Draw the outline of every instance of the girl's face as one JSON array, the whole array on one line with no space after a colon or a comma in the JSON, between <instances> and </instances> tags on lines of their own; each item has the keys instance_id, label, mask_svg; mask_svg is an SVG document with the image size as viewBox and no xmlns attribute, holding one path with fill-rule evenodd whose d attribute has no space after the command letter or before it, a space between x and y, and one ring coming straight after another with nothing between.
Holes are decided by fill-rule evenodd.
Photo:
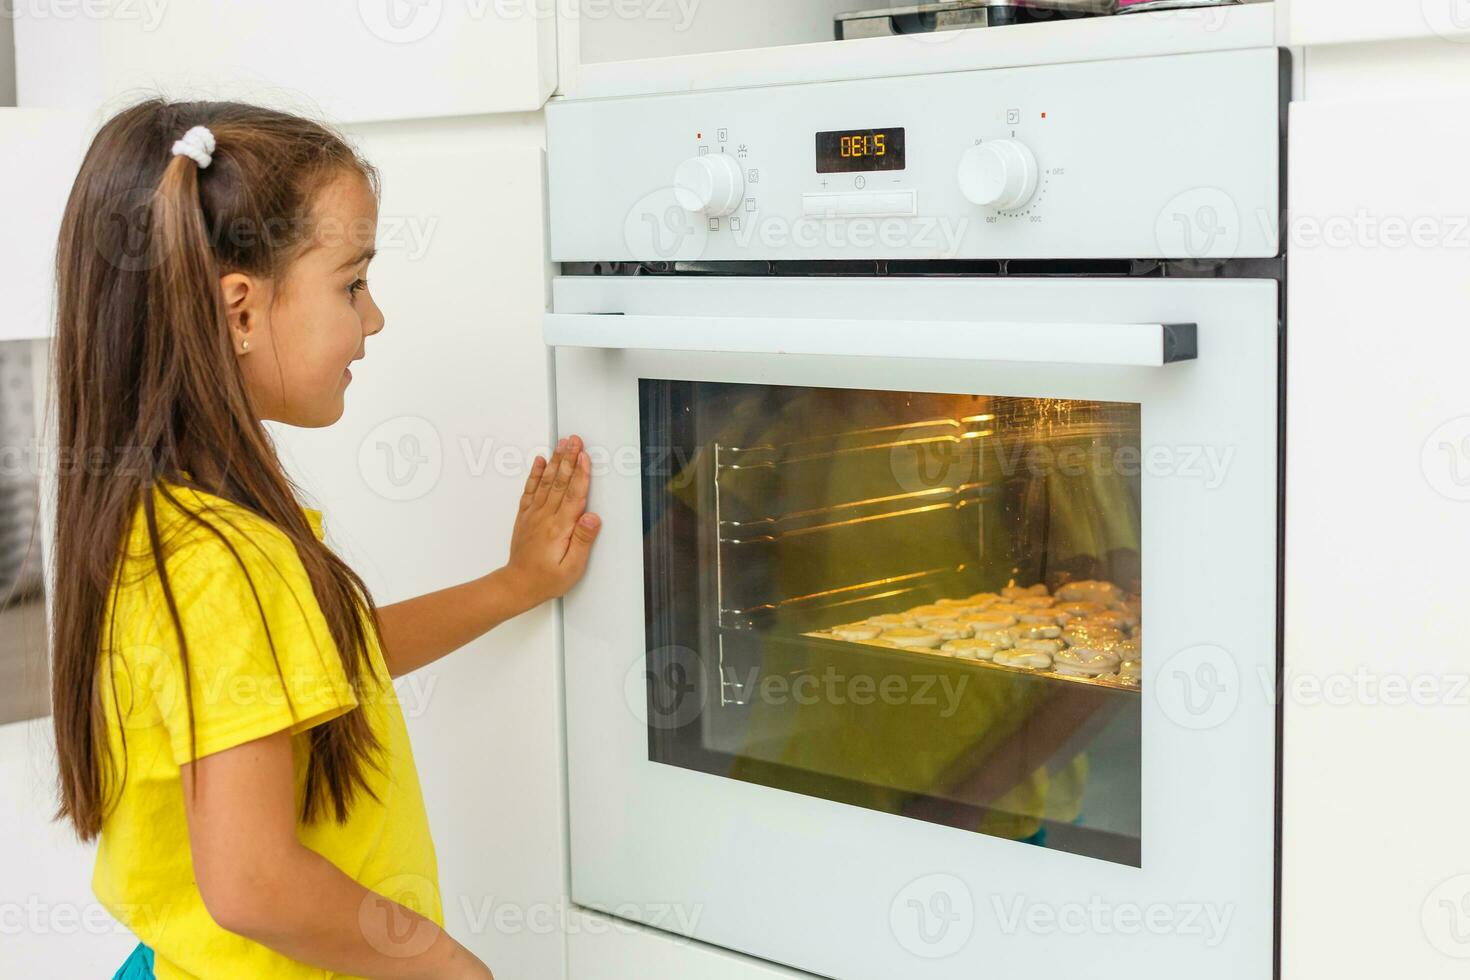
<instances>
[{"instance_id":1,"label":"girl's face","mask_svg":"<svg viewBox=\"0 0 1470 980\"><path fill-rule=\"evenodd\" d=\"M364 339L382 330L385 318L366 288L366 271L374 251L378 204L366 180L356 173L339 176L324 188L314 203L312 237L281 277L267 281L241 273L230 273L220 278L235 353L257 416L301 427L326 427L342 417L346 387L351 383L350 363L365 355Z\"/></svg>"}]
</instances>

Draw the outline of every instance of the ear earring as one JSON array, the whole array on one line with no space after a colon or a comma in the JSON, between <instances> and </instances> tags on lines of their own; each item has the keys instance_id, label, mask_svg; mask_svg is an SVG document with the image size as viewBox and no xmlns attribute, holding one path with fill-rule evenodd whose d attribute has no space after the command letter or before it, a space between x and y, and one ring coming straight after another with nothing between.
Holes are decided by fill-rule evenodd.
<instances>
[{"instance_id":1,"label":"ear earring","mask_svg":"<svg viewBox=\"0 0 1470 980\"><path fill-rule=\"evenodd\" d=\"M242 352L248 352L249 348L249 341L242 341L241 348Z\"/></svg>"}]
</instances>

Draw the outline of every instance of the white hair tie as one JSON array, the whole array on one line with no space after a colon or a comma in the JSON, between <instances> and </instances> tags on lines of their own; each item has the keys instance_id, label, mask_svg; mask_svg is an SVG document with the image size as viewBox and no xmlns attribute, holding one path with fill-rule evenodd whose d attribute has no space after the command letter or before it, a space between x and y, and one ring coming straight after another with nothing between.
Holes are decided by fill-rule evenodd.
<instances>
[{"instance_id":1,"label":"white hair tie","mask_svg":"<svg viewBox=\"0 0 1470 980\"><path fill-rule=\"evenodd\" d=\"M173 156L183 155L191 157L201 169L209 167L212 161L212 155L216 147L215 137L209 129L202 125L197 125L188 130L172 147Z\"/></svg>"}]
</instances>

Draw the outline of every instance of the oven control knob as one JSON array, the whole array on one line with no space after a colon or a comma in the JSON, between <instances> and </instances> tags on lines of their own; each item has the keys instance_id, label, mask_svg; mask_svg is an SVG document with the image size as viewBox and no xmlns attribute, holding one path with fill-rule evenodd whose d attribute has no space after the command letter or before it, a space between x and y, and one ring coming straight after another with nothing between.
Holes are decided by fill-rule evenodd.
<instances>
[{"instance_id":1,"label":"oven control knob","mask_svg":"<svg viewBox=\"0 0 1470 980\"><path fill-rule=\"evenodd\" d=\"M713 217L728 215L736 211L744 191L744 178L739 166L733 158L724 154L707 154L686 159L675 170L673 184L676 199L680 206L688 211Z\"/></svg>"},{"instance_id":2,"label":"oven control knob","mask_svg":"<svg viewBox=\"0 0 1470 980\"><path fill-rule=\"evenodd\" d=\"M970 147L963 153L958 170L958 180L962 193L971 203L999 210L1010 210L1025 204L1035 192L1038 182L1039 169L1035 156L1028 146L1017 140L1004 139L987 141Z\"/></svg>"}]
</instances>

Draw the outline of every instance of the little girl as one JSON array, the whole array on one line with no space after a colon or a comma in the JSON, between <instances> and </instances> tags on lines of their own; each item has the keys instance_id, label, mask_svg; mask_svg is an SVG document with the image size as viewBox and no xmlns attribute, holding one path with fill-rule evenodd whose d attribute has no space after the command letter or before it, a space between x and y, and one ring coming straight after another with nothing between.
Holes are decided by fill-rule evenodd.
<instances>
[{"instance_id":1,"label":"little girl","mask_svg":"<svg viewBox=\"0 0 1470 980\"><path fill-rule=\"evenodd\" d=\"M376 235L378 175L342 138L315 122L239 103L151 101L123 111L103 126L86 155L65 210L58 254L58 330L53 367L59 444L52 663L61 816L86 840L100 838L92 888L102 903L143 941L118 975L166 978L491 978L490 969L444 931L436 859L406 729L389 680L446 655L511 617L566 592L582 576L600 521L586 509L591 467L578 437L561 440L549 461L537 456L518 505L507 564L474 582L379 609L361 579L322 542L322 514L300 505L262 422L320 428L340 418L354 362L385 323L364 279Z\"/></svg>"}]
</instances>

